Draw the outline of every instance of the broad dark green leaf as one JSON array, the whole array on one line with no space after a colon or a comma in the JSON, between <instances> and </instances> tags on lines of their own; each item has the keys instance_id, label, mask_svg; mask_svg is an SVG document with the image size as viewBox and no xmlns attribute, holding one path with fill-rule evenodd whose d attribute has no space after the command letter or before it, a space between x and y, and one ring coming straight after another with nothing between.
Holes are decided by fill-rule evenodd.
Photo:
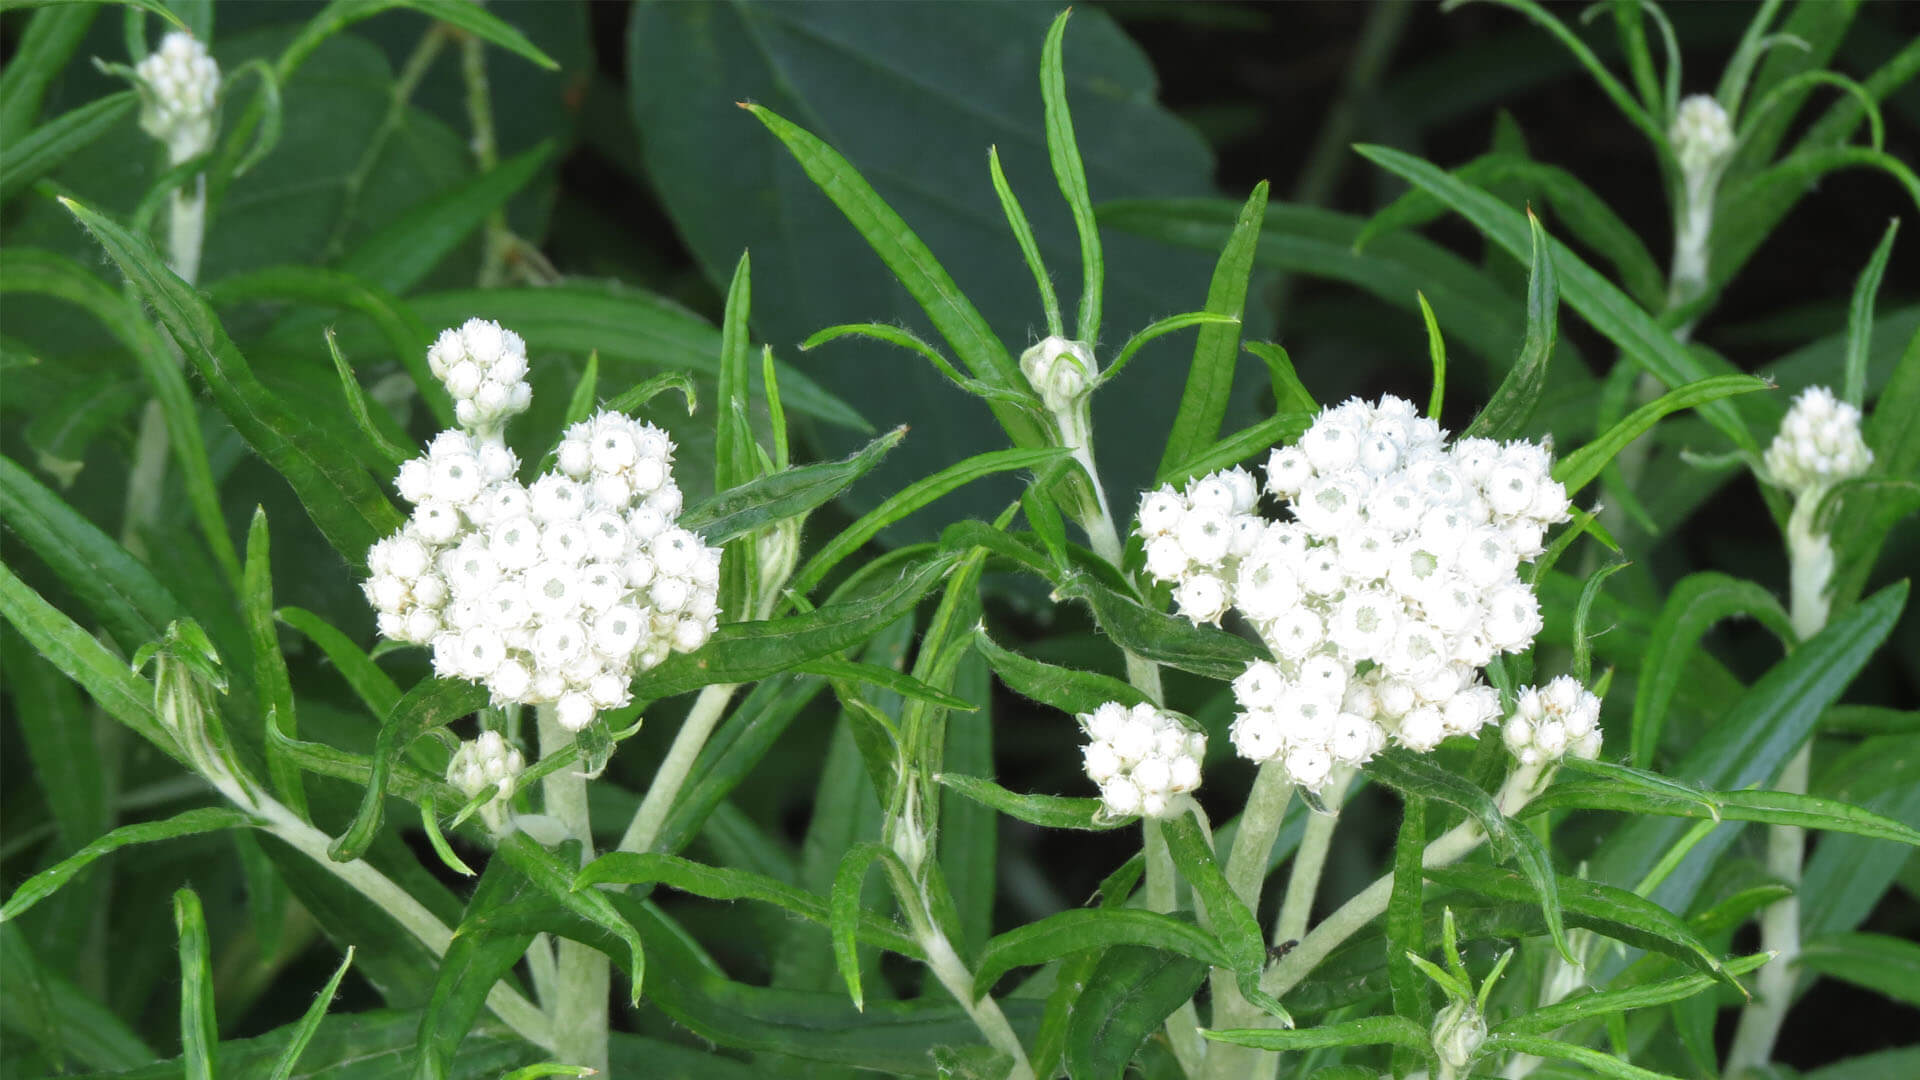
<instances>
[{"instance_id":1,"label":"broad dark green leaf","mask_svg":"<svg viewBox=\"0 0 1920 1080\"><path fill-rule=\"evenodd\" d=\"M866 448L843 460L787 469L725 489L709 498L686 508L678 521L682 527L698 531L709 544L719 544L769 524L807 513L831 500L872 469L906 436L906 428L897 428L870 442Z\"/></svg>"},{"instance_id":2,"label":"broad dark green leaf","mask_svg":"<svg viewBox=\"0 0 1920 1080\"><path fill-rule=\"evenodd\" d=\"M1159 1029L1169 1014L1190 999L1206 976L1208 965L1173 952L1124 944L1107 950L1089 975L1070 1016L1066 1035L1065 1059L1068 1075L1075 1080L1119 1080L1146 1038Z\"/></svg>"},{"instance_id":3,"label":"broad dark green leaf","mask_svg":"<svg viewBox=\"0 0 1920 1080\"><path fill-rule=\"evenodd\" d=\"M167 269L148 242L70 199L63 203L102 245L154 311L205 380L217 405L251 446L291 484L321 532L348 563L359 568L371 543L397 530L403 520L376 483L345 450L319 434L291 408L259 383L205 302Z\"/></svg>"},{"instance_id":4,"label":"broad dark green leaf","mask_svg":"<svg viewBox=\"0 0 1920 1080\"><path fill-rule=\"evenodd\" d=\"M422 680L399 700L382 724L375 745L371 775L354 820L329 849L335 861L350 861L364 854L381 824L390 778L396 763L415 740L435 728L444 726L485 706L489 698L485 687L463 680L434 678Z\"/></svg>"}]
</instances>

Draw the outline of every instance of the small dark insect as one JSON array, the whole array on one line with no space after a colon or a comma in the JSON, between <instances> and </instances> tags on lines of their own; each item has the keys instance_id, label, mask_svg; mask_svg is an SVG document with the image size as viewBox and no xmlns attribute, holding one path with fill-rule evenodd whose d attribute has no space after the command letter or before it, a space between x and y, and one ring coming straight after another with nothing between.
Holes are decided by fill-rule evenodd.
<instances>
[{"instance_id":1,"label":"small dark insect","mask_svg":"<svg viewBox=\"0 0 1920 1080\"><path fill-rule=\"evenodd\" d=\"M1296 939L1290 939L1270 947L1267 952L1267 959L1269 963L1276 963L1293 950L1300 942Z\"/></svg>"}]
</instances>

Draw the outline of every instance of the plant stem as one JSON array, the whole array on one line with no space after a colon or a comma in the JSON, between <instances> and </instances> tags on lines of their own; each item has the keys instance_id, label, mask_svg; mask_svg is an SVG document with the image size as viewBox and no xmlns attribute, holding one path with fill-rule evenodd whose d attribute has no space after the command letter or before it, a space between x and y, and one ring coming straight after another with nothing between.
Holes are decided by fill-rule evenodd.
<instances>
[{"instance_id":1,"label":"plant stem","mask_svg":"<svg viewBox=\"0 0 1920 1080\"><path fill-rule=\"evenodd\" d=\"M999 1006L990 994L974 996L974 978L930 914L926 910L914 911L909 907L909 914L917 940L926 954L926 963L939 982L960 1003L991 1046L1012 1059L1012 1065L1007 1074L1007 1080L1035 1080L1035 1074L1020 1042Z\"/></svg>"},{"instance_id":2,"label":"plant stem","mask_svg":"<svg viewBox=\"0 0 1920 1080\"><path fill-rule=\"evenodd\" d=\"M1343 767L1337 769L1326 790L1324 800L1328 813L1312 813L1307 820L1299 848L1294 857L1284 901L1276 924L1273 940L1276 945L1299 939L1305 932L1334 831L1337 826L1345 795L1353 777L1353 769Z\"/></svg>"},{"instance_id":3,"label":"plant stem","mask_svg":"<svg viewBox=\"0 0 1920 1080\"><path fill-rule=\"evenodd\" d=\"M466 88L466 105L472 132L470 145L478 172L484 175L497 167L498 152L485 59L486 41L474 35L461 35L460 42L463 78ZM501 284L507 253L512 246L504 208L497 207L488 215L485 225L482 261L476 282L481 288Z\"/></svg>"},{"instance_id":4,"label":"plant stem","mask_svg":"<svg viewBox=\"0 0 1920 1080\"><path fill-rule=\"evenodd\" d=\"M1168 915L1177 908L1177 872L1158 819L1145 818L1142 822L1145 863L1145 897L1148 910ZM1173 1053L1183 1072L1190 1077L1197 1076L1209 1052L1209 1046L1200 1034L1197 1010L1190 999L1166 1019L1165 1028Z\"/></svg>"},{"instance_id":5,"label":"plant stem","mask_svg":"<svg viewBox=\"0 0 1920 1080\"><path fill-rule=\"evenodd\" d=\"M1261 764L1247 799L1223 872L1236 897L1257 914L1272 851L1294 789L1283 766L1275 761ZM1209 976L1213 1005L1212 1028L1243 1028L1257 1025L1265 1014L1245 1000L1235 979L1216 968ZM1256 1075L1270 1055L1247 1048L1218 1043L1208 1046L1207 1076L1221 1080L1235 1080Z\"/></svg>"},{"instance_id":6,"label":"plant stem","mask_svg":"<svg viewBox=\"0 0 1920 1080\"><path fill-rule=\"evenodd\" d=\"M701 750L722 716L737 685L715 684L703 688L684 720L640 806L618 844L617 851L648 852L657 839L669 813Z\"/></svg>"},{"instance_id":7,"label":"plant stem","mask_svg":"<svg viewBox=\"0 0 1920 1080\"><path fill-rule=\"evenodd\" d=\"M1094 551L1124 575L1124 545L1098 474L1092 450L1091 422L1086 403L1081 401L1076 407L1054 413L1061 445L1069 449L1073 458L1082 468L1091 486L1095 506L1084 509L1079 518ZM1159 665L1123 649L1129 682L1156 703L1164 702Z\"/></svg>"},{"instance_id":8,"label":"plant stem","mask_svg":"<svg viewBox=\"0 0 1920 1080\"><path fill-rule=\"evenodd\" d=\"M556 945L557 970L551 1000L545 1002L553 1033L554 1053L565 1063L584 1066L606 1073L608 1065L608 1022L611 970L609 957L594 947L563 938ZM571 838L581 841L581 863L592 860L594 853L585 776L565 767L548 774L542 782L544 812L558 820ZM541 757L558 753L573 742L574 735L559 724L553 705L541 704L536 712Z\"/></svg>"},{"instance_id":9,"label":"plant stem","mask_svg":"<svg viewBox=\"0 0 1920 1080\"><path fill-rule=\"evenodd\" d=\"M1766 859L1767 871L1796 891L1766 907L1761 916L1761 948L1775 952L1775 958L1757 973L1755 998L1743 1009L1726 1064L1728 1074L1764 1067L1770 1060L1780 1029L1791 1006L1798 974L1796 967L1801 947L1801 909L1798 892L1803 870L1805 831L1798 826L1769 826ZM1803 642L1824 628L1830 611L1829 586L1835 561L1828 536L1814 529L1814 511L1826 492L1815 488L1800 495L1788 523L1787 544L1790 560L1790 618L1797 637ZM1809 781L1811 737L1785 765L1775 789L1794 794L1805 794Z\"/></svg>"}]
</instances>

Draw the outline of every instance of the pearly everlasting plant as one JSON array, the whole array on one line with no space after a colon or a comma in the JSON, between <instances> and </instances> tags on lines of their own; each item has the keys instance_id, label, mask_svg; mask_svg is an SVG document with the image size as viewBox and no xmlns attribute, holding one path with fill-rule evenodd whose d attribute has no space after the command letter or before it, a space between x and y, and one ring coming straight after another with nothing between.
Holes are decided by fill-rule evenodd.
<instances>
[{"instance_id":1,"label":"pearly everlasting plant","mask_svg":"<svg viewBox=\"0 0 1920 1080\"><path fill-rule=\"evenodd\" d=\"M406 526L371 549L364 591L378 612L381 633L392 640L429 646L437 673L485 684L495 704L550 704L567 730L582 730L599 712L628 704L632 675L704 644L717 624L720 552L676 524L683 500L671 472L674 442L658 427L607 411L569 427L558 448L558 468L525 485L518 478L519 460L499 437L506 418L529 404L525 344L517 335L477 318L440 337L429 360L455 400L462 427L436 436L425 455L402 464L395 485L414 510Z\"/></svg>"},{"instance_id":2,"label":"pearly everlasting plant","mask_svg":"<svg viewBox=\"0 0 1920 1080\"><path fill-rule=\"evenodd\" d=\"M1232 685L1240 711L1231 729L1235 751L1253 761L1282 761L1295 784L1318 790L1339 766L1360 766L1389 742L1428 752L1448 735L1472 735L1499 718L1499 698L1476 673L1496 656L1528 649L1541 626L1538 601L1518 574L1521 564L1542 554L1547 528L1569 519L1566 491L1550 476L1548 452L1536 443L1465 439L1448 444L1441 429L1402 399L1389 396L1374 405L1355 400L1321 413L1295 446L1276 449L1266 465L1265 492L1286 502L1289 518L1272 522L1257 513L1257 483L1245 469L1209 474L1178 491L1167 485L1142 497L1138 524L1149 574L1172 586L1176 608L1193 622L1218 623L1230 608L1243 615L1276 659L1253 663Z\"/></svg>"},{"instance_id":3,"label":"pearly everlasting plant","mask_svg":"<svg viewBox=\"0 0 1920 1080\"><path fill-rule=\"evenodd\" d=\"M624 5L622 49L582 0L331 4L3 2L0 34L0 748L0 1075L364 1078L947 1076L975 1080L1905 1079L1915 1054L1853 1037L1906 1022L1920 740L1908 589L1920 484L1920 350L1897 222L1920 204L1912 87L1920 62L1888 4L1594 5L1576 22L1537 0L1248 12L1045 11L1017 3ZM1276 139L1247 74L1278 80L1315 139ZM1276 34L1357 66L1296 64L1268 48ZM1853 227L1894 219L1869 254Z\"/></svg>"}]
</instances>

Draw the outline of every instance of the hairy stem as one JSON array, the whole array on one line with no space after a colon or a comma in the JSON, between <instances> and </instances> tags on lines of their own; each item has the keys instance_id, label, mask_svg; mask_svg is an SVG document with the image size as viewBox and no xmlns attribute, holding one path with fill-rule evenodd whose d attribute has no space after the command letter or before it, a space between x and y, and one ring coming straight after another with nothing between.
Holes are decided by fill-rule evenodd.
<instances>
[{"instance_id":1,"label":"hairy stem","mask_svg":"<svg viewBox=\"0 0 1920 1080\"><path fill-rule=\"evenodd\" d=\"M1300 938L1305 932L1343 802L1353 775L1353 769L1343 767L1336 770L1328 785L1323 800L1328 812L1311 814L1307 819L1299 849L1294 857L1284 901L1276 923L1273 941L1277 945Z\"/></svg>"},{"instance_id":2,"label":"hairy stem","mask_svg":"<svg viewBox=\"0 0 1920 1080\"><path fill-rule=\"evenodd\" d=\"M1244 808L1223 872L1236 896L1257 915L1272 850L1294 790L1283 766L1274 761L1261 764ZM1212 1028L1243 1028L1257 1025L1264 1012L1245 1000L1233 976L1216 968L1209 976L1213 1004ZM1260 1051L1217 1042L1209 1047L1206 1075L1217 1080L1234 1080L1255 1075L1270 1056Z\"/></svg>"},{"instance_id":3,"label":"hairy stem","mask_svg":"<svg viewBox=\"0 0 1920 1080\"><path fill-rule=\"evenodd\" d=\"M485 175L497 166L498 153L485 58L486 42L477 36L463 35L460 41L463 80L466 88L466 105L472 132L470 146L478 172ZM482 288L501 284L507 255L513 246L503 207L497 207L488 215L485 226L482 261L476 283Z\"/></svg>"},{"instance_id":4,"label":"hairy stem","mask_svg":"<svg viewBox=\"0 0 1920 1080\"><path fill-rule=\"evenodd\" d=\"M1142 822L1145 863L1145 900L1149 910L1164 914L1172 913L1177 907L1177 872L1158 820L1146 817ZM1190 999L1168 1016L1164 1026L1171 1048L1183 1072L1190 1077L1198 1076L1210 1048L1199 1032L1198 1014Z\"/></svg>"},{"instance_id":5,"label":"hairy stem","mask_svg":"<svg viewBox=\"0 0 1920 1080\"><path fill-rule=\"evenodd\" d=\"M1034 1071L1017 1036L997 1003L989 993L975 998L973 976L929 913L922 910L911 914L917 940L926 954L926 963L939 982L957 1000L992 1047L1012 1059L1012 1065L1006 1075L1008 1080L1035 1080Z\"/></svg>"},{"instance_id":6,"label":"hairy stem","mask_svg":"<svg viewBox=\"0 0 1920 1080\"><path fill-rule=\"evenodd\" d=\"M717 684L703 688L684 720L640 806L618 844L619 851L645 852L651 850L701 750L725 711L737 685Z\"/></svg>"},{"instance_id":7,"label":"hairy stem","mask_svg":"<svg viewBox=\"0 0 1920 1080\"><path fill-rule=\"evenodd\" d=\"M556 966L551 1000L545 1002L551 1026L556 1056L566 1063L584 1066L606 1073L608 1065L608 1034L611 969L609 957L594 947L563 938L556 945ZM544 812L559 821L570 838L580 840L582 864L594 858L586 777L568 768L549 773L542 782ZM538 736L542 758L559 752L572 743L574 736L558 723L553 705L538 705Z\"/></svg>"}]
</instances>

